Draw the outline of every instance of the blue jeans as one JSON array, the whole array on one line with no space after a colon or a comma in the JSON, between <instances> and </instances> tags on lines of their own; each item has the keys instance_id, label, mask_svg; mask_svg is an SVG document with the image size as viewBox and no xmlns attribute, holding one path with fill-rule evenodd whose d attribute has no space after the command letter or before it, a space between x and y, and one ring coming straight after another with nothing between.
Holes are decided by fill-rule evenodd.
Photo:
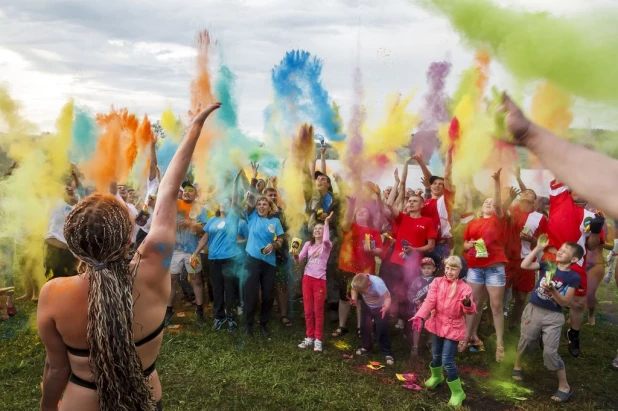
<instances>
[{"instance_id":1,"label":"blue jeans","mask_svg":"<svg viewBox=\"0 0 618 411\"><path fill-rule=\"evenodd\" d=\"M431 367L438 367L443 366L447 373L447 381L453 381L458 379L458 374L454 359L456 353L458 342L434 335L433 334L432 351L433 357Z\"/></svg>"},{"instance_id":2,"label":"blue jeans","mask_svg":"<svg viewBox=\"0 0 618 411\"><path fill-rule=\"evenodd\" d=\"M469 268L466 278L466 283L483 284L487 286L504 287L506 284L506 279L505 264L498 264L493 266L482 268Z\"/></svg>"},{"instance_id":3,"label":"blue jeans","mask_svg":"<svg viewBox=\"0 0 618 411\"><path fill-rule=\"evenodd\" d=\"M375 322L376 334L382 354L385 356L391 356L392 354L390 341L388 333L388 322L387 318L382 318L381 308L370 308L363 299L358 299L361 306L361 335L362 347L368 351L371 351L372 347L372 335L373 325Z\"/></svg>"}]
</instances>

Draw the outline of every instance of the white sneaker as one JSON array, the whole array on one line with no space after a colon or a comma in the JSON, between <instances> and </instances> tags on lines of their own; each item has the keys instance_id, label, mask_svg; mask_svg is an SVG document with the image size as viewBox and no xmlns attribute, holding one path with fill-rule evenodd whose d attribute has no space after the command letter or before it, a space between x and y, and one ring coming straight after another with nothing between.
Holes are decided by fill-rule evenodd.
<instances>
[{"instance_id":1,"label":"white sneaker","mask_svg":"<svg viewBox=\"0 0 618 411\"><path fill-rule=\"evenodd\" d=\"M317 338L314 342L314 352L322 352L323 348L323 344L321 340L317 340Z\"/></svg>"},{"instance_id":2,"label":"white sneaker","mask_svg":"<svg viewBox=\"0 0 618 411\"><path fill-rule=\"evenodd\" d=\"M314 343L314 339L312 338L305 338L298 346L299 348L304 349L311 347ZM320 343L321 345L321 342Z\"/></svg>"},{"instance_id":3,"label":"white sneaker","mask_svg":"<svg viewBox=\"0 0 618 411\"><path fill-rule=\"evenodd\" d=\"M243 313L243 307L239 305L237 308L237 312L238 316L241 316Z\"/></svg>"},{"instance_id":4,"label":"white sneaker","mask_svg":"<svg viewBox=\"0 0 618 411\"><path fill-rule=\"evenodd\" d=\"M397 329L404 329L405 325L403 319L399 319L396 324L395 327Z\"/></svg>"}]
</instances>

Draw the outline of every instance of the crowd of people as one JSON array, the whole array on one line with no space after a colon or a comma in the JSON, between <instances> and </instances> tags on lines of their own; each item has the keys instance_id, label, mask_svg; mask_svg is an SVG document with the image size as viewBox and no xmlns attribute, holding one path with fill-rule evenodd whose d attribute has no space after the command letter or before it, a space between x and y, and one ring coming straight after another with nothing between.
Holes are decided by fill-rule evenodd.
<instances>
[{"instance_id":1,"label":"crowd of people","mask_svg":"<svg viewBox=\"0 0 618 411\"><path fill-rule=\"evenodd\" d=\"M447 153L444 176L432 175L419 153L409 158L400 175L395 169L393 185L382 189L370 181L355 186L338 175L328 176L323 145L318 158L305 165L303 225L293 233L286 215L300 211L287 209L285 194L278 189L276 176L260 178L258 163L251 163L251 178L242 170L228 176L222 188L201 187L185 178L204 120L219 107L217 103L196 115L190 129L165 173L159 173L153 142L148 179L140 188L113 183L109 193L90 193L73 166L62 199L51 214L45 244L46 283L39 294L31 274L25 277L26 298L38 298L37 326L47 352L41 409L55 409L62 395L66 409L161 409L161 386L155 366L164 327L175 322L174 304L179 284L185 300L194 303L196 323L204 325L204 297L213 302L213 331L243 332L253 337L256 317L260 333L268 338L276 299L282 324L292 326L289 302L297 296L303 303L306 334L297 347L321 352L329 341L350 332L348 317L355 306L359 357L372 352L374 339L388 366L396 361L390 342L393 329L402 330L413 356L419 355L421 336L428 333L432 357L426 388L433 389L445 379L452 393L449 404L459 407L465 398L455 362L456 353L486 351L478 331L486 304L496 336L492 356L498 363L505 360L504 330L521 333L511 377L523 380L522 358L529 348L541 344L546 368L557 373L558 387L551 400L566 403L574 392L558 352L567 306L569 326L565 334L570 355L576 357L587 347L583 327L586 309L589 324L594 325L595 293L605 274L603 249L618 253L603 212L618 219L617 204L598 194L612 183L565 164L581 163L583 157L617 169L610 159L560 139L528 121L518 108L505 96L506 123L516 142L529 148L556 175L546 199L525 186L516 170L517 187L502 187L502 170L495 170L491 196L485 198L471 182L457 187L452 183L452 152ZM420 165L424 179L410 184L407 177L409 164ZM5 314L16 315L9 283ZM325 318L337 323L332 333L325 333ZM13 249L2 239L3 254Z\"/></svg>"}]
</instances>

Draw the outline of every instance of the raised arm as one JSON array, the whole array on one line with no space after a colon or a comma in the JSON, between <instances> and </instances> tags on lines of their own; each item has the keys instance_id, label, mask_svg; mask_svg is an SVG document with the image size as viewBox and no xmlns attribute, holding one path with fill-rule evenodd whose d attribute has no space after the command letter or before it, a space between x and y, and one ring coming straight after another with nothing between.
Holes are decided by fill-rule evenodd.
<instances>
[{"instance_id":1,"label":"raised arm","mask_svg":"<svg viewBox=\"0 0 618 411\"><path fill-rule=\"evenodd\" d=\"M149 181L150 181L154 180L157 176L157 170L158 162L157 164L156 145L156 139L153 139L152 143L151 144L150 156L149 177L148 176Z\"/></svg>"},{"instance_id":2,"label":"raised arm","mask_svg":"<svg viewBox=\"0 0 618 411\"><path fill-rule=\"evenodd\" d=\"M143 257L150 256L156 256L164 261L168 261L175 242L178 189L186 174L204 123L207 117L214 111L220 107L221 103L216 103L196 115L188 134L181 142L168 167L160 183L150 231L146 239L141 245L139 250Z\"/></svg>"},{"instance_id":3,"label":"raised arm","mask_svg":"<svg viewBox=\"0 0 618 411\"><path fill-rule=\"evenodd\" d=\"M571 189L604 211L613 218L618 218L618 198L614 193L618 192L618 181L615 177L618 173L618 160L613 159L577 144L570 143L538 125L530 122L508 96L504 95L504 101L501 108L506 114L506 125L513 137L515 143L524 146L537 156L541 163L555 175L557 179L568 185Z\"/></svg>"},{"instance_id":4,"label":"raised arm","mask_svg":"<svg viewBox=\"0 0 618 411\"><path fill-rule=\"evenodd\" d=\"M325 157L326 150L326 146L321 146L320 150L321 168L321 172L326 175L326 155Z\"/></svg>"},{"instance_id":5,"label":"raised arm","mask_svg":"<svg viewBox=\"0 0 618 411\"><path fill-rule=\"evenodd\" d=\"M444 188L450 192L453 192L455 187L453 186L452 179L452 150L448 150L446 158L445 170L444 179Z\"/></svg>"},{"instance_id":6,"label":"raised arm","mask_svg":"<svg viewBox=\"0 0 618 411\"><path fill-rule=\"evenodd\" d=\"M234 179L233 184L233 190L231 202L232 206L232 208L234 208L240 204L239 198L239 181L243 172L242 168L241 170L239 170Z\"/></svg>"},{"instance_id":7,"label":"raised arm","mask_svg":"<svg viewBox=\"0 0 618 411\"><path fill-rule=\"evenodd\" d=\"M346 197L347 201L346 211L342 223L341 227L343 231L349 231L351 228L353 220L355 209L356 197Z\"/></svg>"},{"instance_id":8,"label":"raised arm","mask_svg":"<svg viewBox=\"0 0 618 411\"><path fill-rule=\"evenodd\" d=\"M521 169L520 167L516 167L515 172L516 181L517 181L520 191L522 192L527 190L527 188L525 184L521 178Z\"/></svg>"},{"instance_id":9,"label":"raised arm","mask_svg":"<svg viewBox=\"0 0 618 411\"><path fill-rule=\"evenodd\" d=\"M518 189L514 187L510 187L509 196L502 204L502 209L504 210L508 210L511 206L513 202L520 193Z\"/></svg>"},{"instance_id":10,"label":"raised arm","mask_svg":"<svg viewBox=\"0 0 618 411\"><path fill-rule=\"evenodd\" d=\"M409 165L414 158L413 156L404 163L404 167L401 178L400 189L395 203L400 210L403 210L405 203L406 188ZM422 156L418 155L421 160L422 162Z\"/></svg>"},{"instance_id":11,"label":"raised arm","mask_svg":"<svg viewBox=\"0 0 618 411\"><path fill-rule=\"evenodd\" d=\"M492 175L494 182L494 194L493 198L494 210L495 215L499 218L502 218L504 215L501 202L501 189L500 180L501 168L496 173Z\"/></svg>"},{"instance_id":12,"label":"raised arm","mask_svg":"<svg viewBox=\"0 0 618 411\"><path fill-rule=\"evenodd\" d=\"M412 158L412 160L416 161L422 170L423 176L428 182L431 179L432 175L431 171L428 169L425 163L423 158L422 153L416 153Z\"/></svg>"}]
</instances>

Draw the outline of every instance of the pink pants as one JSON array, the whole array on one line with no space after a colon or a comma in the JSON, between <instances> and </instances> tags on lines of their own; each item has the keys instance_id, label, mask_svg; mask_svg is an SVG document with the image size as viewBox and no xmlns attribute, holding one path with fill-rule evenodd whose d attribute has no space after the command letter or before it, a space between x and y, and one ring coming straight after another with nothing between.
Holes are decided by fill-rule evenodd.
<instances>
[{"instance_id":1,"label":"pink pants","mask_svg":"<svg viewBox=\"0 0 618 411\"><path fill-rule=\"evenodd\" d=\"M304 308L306 327L306 337L321 340L323 339L324 311L324 307L326 296L326 279L318 279L304 274L302 281L302 285Z\"/></svg>"}]
</instances>

